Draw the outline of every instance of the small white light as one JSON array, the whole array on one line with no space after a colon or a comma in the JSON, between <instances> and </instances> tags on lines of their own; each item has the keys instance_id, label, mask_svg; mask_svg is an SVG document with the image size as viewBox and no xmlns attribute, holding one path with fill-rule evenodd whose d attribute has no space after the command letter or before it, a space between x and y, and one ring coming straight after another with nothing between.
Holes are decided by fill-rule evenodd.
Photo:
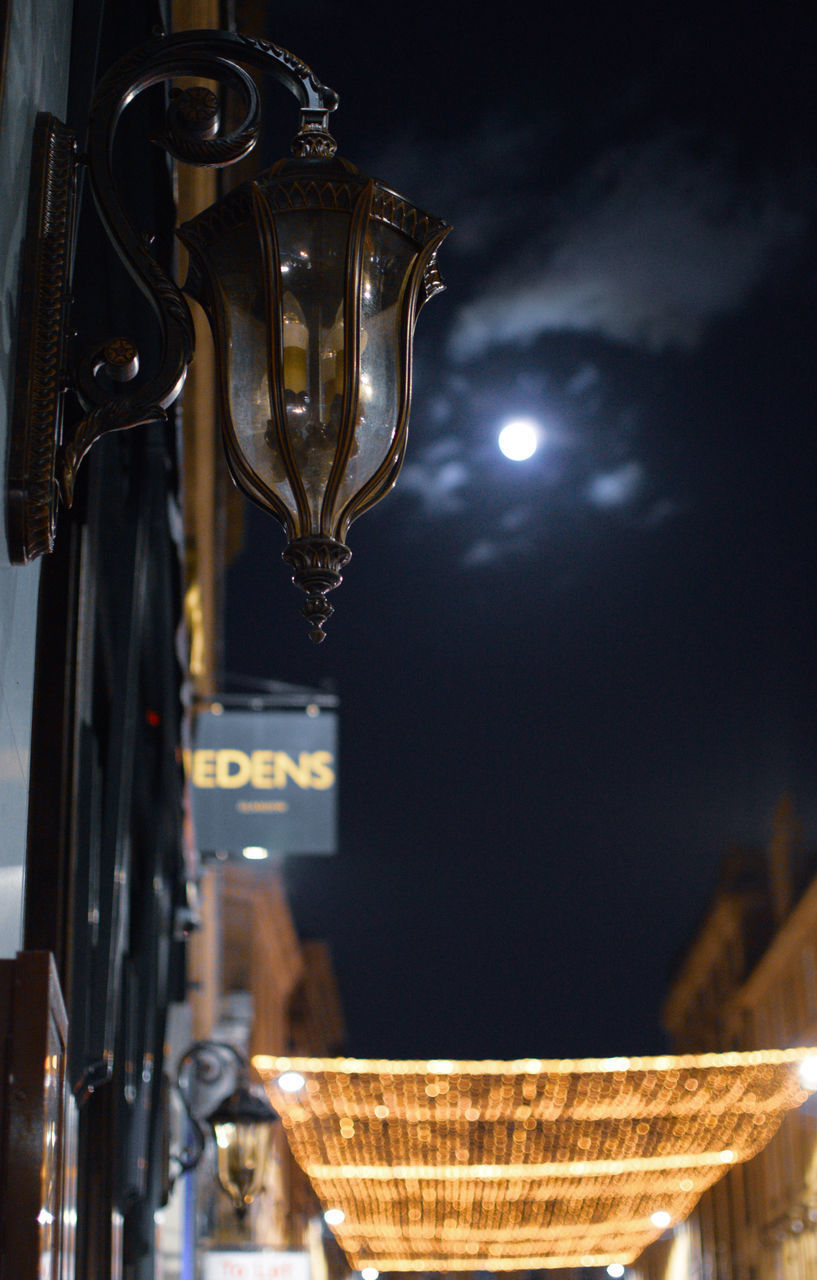
<instances>
[{"instance_id":1,"label":"small white light","mask_svg":"<svg viewBox=\"0 0 817 1280\"><path fill-rule=\"evenodd\" d=\"M625 1270L624 1266L619 1263L610 1263L606 1269L607 1275L613 1280L620 1280L624 1276Z\"/></svg>"},{"instance_id":2,"label":"small white light","mask_svg":"<svg viewBox=\"0 0 817 1280\"><path fill-rule=\"evenodd\" d=\"M669 1226L672 1220L670 1213L664 1210L658 1210L651 1215L651 1221L654 1226L663 1230Z\"/></svg>"},{"instance_id":3,"label":"small white light","mask_svg":"<svg viewBox=\"0 0 817 1280\"><path fill-rule=\"evenodd\" d=\"M735 1158L734 1152L730 1149L724 1149L719 1153L719 1157L722 1162L727 1164L734 1162Z\"/></svg>"},{"instance_id":4,"label":"small white light","mask_svg":"<svg viewBox=\"0 0 817 1280\"><path fill-rule=\"evenodd\" d=\"M269 850L263 847L257 846L249 846L242 849L243 857L248 860L266 860L269 856Z\"/></svg>"},{"instance_id":5,"label":"small white light","mask_svg":"<svg viewBox=\"0 0 817 1280\"><path fill-rule=\"evenodd\" d=\"M361 1273L362 1280L378 1280L380 1274L378 1268L369 1266L362 1269L360 1275Z\"/></svg>"},{"instance_id":6,"label":"small white light","mask_svg":"<svg viewBox=\"0 0 817 1280\"><path fill-rule=\"evenodd\" d=\"M523 461L531 457L536 451L540 442L540 430L537 424L531 419L515 419L508 422L501 430L498 439L499 447L504 456L513 461Z\"/></svg>"},{"instance_id":7,"label":"small white light","mask_svg":"<svg viewBox=\"0 0 817 1280\"><path fill-rule=\"evenodd\" d=\"M441 1059L439 1060L428 1060L428 1072L432 1074L451 1074L454 1070L454 1061Z\"/></svg>"},{"instance_id":8,"label":"small white light","mask_svg":"<svg viewBox=\"0 0 817 1280\"><path fill-rule=\"evenodd\" d=\"M805 1058L800 1064L798 1073L800 1082L803 1088L810 1092L817 1091L817 1056L812 1056Z\"/></svg>"},{"instance_id":9,"label":"small white light","mask_svg":"<svg viewBox=\"0 0 817 1280\"><path fill-rule=\"evenodd\" d=\"M290 1070L283 1073L277 1079L277 1085L283 1091L289 1093L295 1093L299 1091L304 1087L305 1079L299 1072Z\"/></svg>"},{"instance_id":10,"label":"small white light","mask_svg":"<svg viewBox=\"0 0 817 1280\"><path fill-rule=\"evenodd\" d=\"M324 1212L324 1220L328 1226L339 1226L345 1221L345 1214L343 1210L339 1208L330 1208Z\"/></svg>"}]
</instances>

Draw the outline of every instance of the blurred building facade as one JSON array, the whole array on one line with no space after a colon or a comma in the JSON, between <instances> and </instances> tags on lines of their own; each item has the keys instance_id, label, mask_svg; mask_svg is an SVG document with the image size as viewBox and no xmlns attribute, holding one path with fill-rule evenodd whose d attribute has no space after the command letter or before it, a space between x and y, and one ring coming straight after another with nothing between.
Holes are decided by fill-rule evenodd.
<instances>
[{"instance_id":1,"label":"blurred building facade","mask_svg":"<svg viewBox=\"0 0 817 1280\"><path fill-rule=\"evenodd\" d=\"M297 935L279 869L212 861L202 871L200 926L192 939L189 974L189 999L173 1010L166 1054L169 1069L192 1043L208 1039L229 1044L247 1059L254 1054L323 1056L337 1054L342 1047L344 1030L340 999L328 950L319 940L301 941ZM160 1219L159 1260L163 1280L192 1276L197 1270L184 1250L194 1238L197 1256L209 1251L253 1248L307 1252L312 1280L325 1280L345 1274L346 1269L332 1237L323 1226L320 1207L307 1178L293 1160L280 1127L276 1127L264 1191L241 1222L217 1182L214 1146L207 1149L198 1169L181 1179ZM175 1130L182 1138L184 1117L177 1106Z\"/></svg>"},{"instance_id":2,"label":"blurred building facade","mask_svg":"<svg viewBox=\"0 0 817 1280\"><path fill-rule=\"evenodd\" d=\"M785 796L775 814L770 841L765 849L735 848L727 854L715 895L695 937L679 965L664 1006L664 1020L673 1052L719 1052L817 1045L817 877L813 858L807 858L791 801ZM628 1274L637 1280L804 1280L817 1274L817 1110L813 1100L785 1118L778 1133L754 1160L733 1168L703 1196L693 1215L645 1252Z\"/></svg>"}]
</instances>

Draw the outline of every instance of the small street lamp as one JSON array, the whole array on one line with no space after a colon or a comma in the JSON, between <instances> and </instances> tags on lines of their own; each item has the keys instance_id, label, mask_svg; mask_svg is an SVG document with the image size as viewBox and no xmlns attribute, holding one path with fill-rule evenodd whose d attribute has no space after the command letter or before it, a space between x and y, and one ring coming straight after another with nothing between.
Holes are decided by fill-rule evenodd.
<instances>
[{"instance_id":1,"label":"small street lamp","mask_svg":"<svg viewBox=\"0 0 817 1280\"><path fill-rule=\"evenodd\" d=\"M228 1196L239 1219L243 1220L248 1208L263 1190L273 1125L279 1118L265 1098L252 1092L248 1086L248 1067L243 1057L230 1044L214 1041L199 1041L188 1048L180 1058L177 1073L177 1088L192 1128L193 1143L174 1158L178 1166L177 1176L198 1166L206 1146L206 1124L213 1133L216 1145L217 1179L224 1193Z\"/></svg>"}]
</instances>

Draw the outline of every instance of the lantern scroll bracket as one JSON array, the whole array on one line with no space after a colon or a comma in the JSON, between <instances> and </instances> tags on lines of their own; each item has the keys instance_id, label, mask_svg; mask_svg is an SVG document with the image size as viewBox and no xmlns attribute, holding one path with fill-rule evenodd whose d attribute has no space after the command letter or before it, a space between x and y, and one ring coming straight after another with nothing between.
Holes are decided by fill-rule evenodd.
<instances>
[{"instance_id":1,"label":"lantern scroll bracket","mask_svg":"<svg viewBox=\"0 0 817 1280\"><path fill-rule=\"evenodd\" d=\"M99 216L122 261L151 306L161 331L159 367L141 377L135 347L127 338L110 338L85 354L71 370L67 359L73 230L76 217L77 142L65 125L48 115L39 118L35 135L21 301L21 354L15 386L7 506L9 552L13 563L25 563L53 549L59 494L70 507L80 461L97 440L111 432L162 421L183 387L194 344L192 317L184 297L127 216L115 182L113 164L115 134L122 112L146 88L184 76L207 80L236 92L241 103L241 122L228 133L221 133L217 111L200 91L171 92L165 131L151 140L179 160L207 167L221 167L240 161L257 143L260 125L259 95L251 71L269 73L296 95L301 117L291 150L299 157L330 158L336 147L327 127L338 98L301 60L275 44L238 34L207 30L157 36L116 63L98 84L91 107L86 158L90 183ZM75 391L85 414L68 438L64 438L63 399L68 386Z\"/></svg>"},{"instance_id":2,"label":"lantern scroll bracket","mask_svg":"<svg viewBox=\"0 0 817 1280\"><path fill-rule=\"evenodd\" d=\"M195 1168L204 1153L208 1130L216 1136L218 1155L218 1182L231 1200L239 1219L243 1219L248 1207L263 1189L270 1128L279 1118L264 1096L249 1089L249 1066L237 1049L227 1042L205 1040L195 1042L182 1055L178 1062L176 1088L186 1112L191 1139L183 1149L171 1157L175 1165L174 1178Z\"/></svg>"}]
</instances>

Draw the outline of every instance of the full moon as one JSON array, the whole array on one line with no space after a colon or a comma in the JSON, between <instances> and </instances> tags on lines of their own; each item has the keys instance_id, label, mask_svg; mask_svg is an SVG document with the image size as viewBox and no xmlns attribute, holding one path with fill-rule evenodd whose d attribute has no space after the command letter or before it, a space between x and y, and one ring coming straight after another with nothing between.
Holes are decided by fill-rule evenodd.
<instances>
[{"instance_id":1,"label":"full moon","mask_svg":"<svg viewBox=\"0 0 817 1280\"><path fill-rule=\"evenodd\" d=\"M515 461L522 461L531 457L536 451L540 442L541 434L540 427L531 419L521 418L508 421L500 432L498 438L499 447L504 456Z\"/></svg>"}]
</instances>

